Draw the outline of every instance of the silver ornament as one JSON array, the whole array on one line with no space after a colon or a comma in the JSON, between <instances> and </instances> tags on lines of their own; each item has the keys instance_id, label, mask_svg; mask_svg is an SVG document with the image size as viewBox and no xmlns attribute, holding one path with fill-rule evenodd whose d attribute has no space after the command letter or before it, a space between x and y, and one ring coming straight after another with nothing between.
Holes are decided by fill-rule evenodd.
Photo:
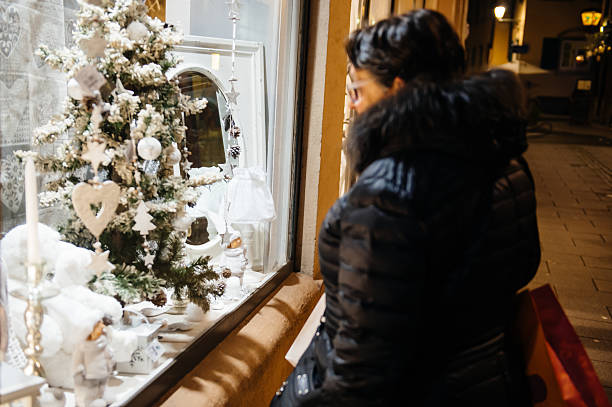
<instances>
[{"instance_id":1,"label":"silver ornament","mask_svg":"<svg viewBox=\"0 0 612 407\"><path fill-rule=\"evenodd\" d=\"M166 157L166 162L170 165L174 165L179 163L181 159L181 155L180 151L176 148L172 146L172 147L167 150Z\"/></svg>"}]
</instances>

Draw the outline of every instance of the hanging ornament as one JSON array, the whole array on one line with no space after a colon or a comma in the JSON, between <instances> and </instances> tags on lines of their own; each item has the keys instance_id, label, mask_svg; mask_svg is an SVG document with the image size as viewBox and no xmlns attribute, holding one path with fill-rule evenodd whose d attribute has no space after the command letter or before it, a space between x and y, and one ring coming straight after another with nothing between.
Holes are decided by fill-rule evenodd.
<instances>
[{"instance_id":1,"label":"hanging ornament","mask_svg":"<svg viewBox=\"0 0 612 407\"><path fill-rule=\"evenodd\" d=\"M72 78L68 81L67 88L67 92L70 97L76 100L82 100L84 95L83 91L79 83L73 78Z\"/></svg>"},{"instance_id":2,"label":"hanging ornament","mask_svg":"<svg viewBox=\"0 0 612 407\"><path fill-rule=\"evenodd\" d=\"M110 113L110 104L102 102L100 101L93 105L91 118L91 122L93 126L93 131L96 132L98 131L102 122Z\"/></svg>"},{"instance_id":3,"label":"hanging ornament","mask_svg":"<svg viewBox=\"0 0 612 407\"><path fill-rule=\"evenodd\" d=\"M148 253L148 250L147 253L143 258L144 260L144 264L147 266L152 266L154 262L155 256L154 254Z\"/></svg>"},{"instance_id":4,"label":"hanging ornament","mask_svg":"<svg viewBox=\"0 0 612 407\"><path fill-rule=\"evenodd\" d=\"M234 82L232 82L231 86L231 90L226 95L228 99L229 103L236 105L237 105L237 99L240 94L240 93L235 90L234 86Z\"/></svg>"},{"instance_id":5,"label":"hanging ornament","mask_svg":"<svg viewBox=\"0 0 612 407\"><path fill-rule=\"evenodd\" d=\"M238 145L232 145L234 146L230 146L228 150L229 155L234 159L237 159L240 154L240 146Z\"/></svg>"},{"instance_id":6,"label":"hanging ornament","mask_svg":"<svg viewBox=\"0 0 612 407\"><path fill-rule=\"evenodd\" d=\"M142 23L138 21L134 21L128 25L127 30L128 38L133 41L143 41L148 38L149 34L147 27Z\"/></svg>"},{"instance_id":7,"label":"hanging ornament","mask_svg":"<svg viewBox=\"0 0 612 407\"><path fill-rule=\"evenodd\" d=\"M229 5L229 18L231 19L238 18L240 9L240 2L237 0L230 0L230 1L226 3Z\"/></svg>"},{"instance_id":8,"label":"hanging ornament","mask_svg":"<svg viewBox=\"0 0 612 407\"><path fill-rule=\"evenodd\" d=\"M134 218L135 223L132 229L136 231L140 232L141 235L146 236L152 230L157 227L150 221L154 218L148 213L149 209L143 201L140 201L137 211L136 215Z\"/></svg>"},{"instance_id":9,"label":"hanging ornament","mask_svg":"<svg viewBox=\"0 0 612 407\"><path fill-rule=\"evenodd\" d=\"M94 92L99 91L107 82L105 77L97 70L96 66L92 65L87 65L79 70L73 78L78 82L85 94L94 95Z\"/></svg>"},{"instance_id":10,"label":"hanging ornament","mask_svg":"<svg viewBox=\"0 0 612 407\"><path fill-rule=\"evenodd\" d=\"M105 56L105 52L108 42L104 38L98 37L93 37L88 39L81 39L79 42L79 46L85 53L88 57L95 58L100 58Z\"/></svg>"},{"instance_id":11,"label":"hanging ornament","mask_svg":"<svg viewBox=\"0 0 612 407\"><path fill-rule=\"evenodd\" d=\"M153 137L147 136L140 140L137 147L138 155L142 158L146 160L155 160L161 154L162 148L161 144L158 140Z\"/></svg>"},{"instance_id":12,"label":"hanging ornament","mask_svg":"<svg viewBox=\"0 0 612 407\"><path fill-rule=\"evenodd\" d=\"M104 183L95 185L83 182L76 185L72 193L72 200L75 212L89 231L98 239L101 234L115 214L116 209L119 203L120 193L120 186L112 181L105 181ZM96 213L92 212L92 207L101 206Z\"/></svg>"},{"instance_id":13,"label":"hanging ornament","mask_svg":"<svg viewBox=\"0 0 612 407\"><path fill-rule=\"evenodd\" d=\"M106 146L106 142L88 141L86 145L87 151L82 154L81 158L91 163L92 169L94 173L94 180L98 179L98 169L100 164L107 161L108 157L105 152Z\"/></svg>"},{"instance_id":14,"label":"hanging ornament","mask_svg":"<svg viewBox=\"0 0 612 407\"><path fill-rule=\"evenodd\" d=\"M95 272L97 276L100 276L102 273L111 271L116 267L108 261L109 251L102 252L100 241L94 243L95 252L91 256L91 262L87 268Z\"/></svg>"},{"instance_id":15,"label":"hanging ornament","mask_svg":"<svg viewBox=\"0 0 612 407\"><path fill-rule=\"evenodd\" d=\"M174 165L179 163L181 159L181 154L179 150L174 146L171 146L166 149L166 161L168 165Z\"/></svg>"}]
</instances>

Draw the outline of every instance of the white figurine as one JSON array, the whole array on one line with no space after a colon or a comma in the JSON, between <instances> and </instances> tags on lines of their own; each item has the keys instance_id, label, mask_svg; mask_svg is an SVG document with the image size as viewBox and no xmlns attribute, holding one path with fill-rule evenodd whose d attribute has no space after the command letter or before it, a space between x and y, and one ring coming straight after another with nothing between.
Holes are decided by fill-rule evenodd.
<instances>
[{"instance_id":1,"label":"white figurine","mask_svg":"<svg viewBox=\"0 0 612 407\"><path fill-rule=\"evenodd\" d=\"M223 258L222 267L230 271L232 276L238 277L240 280L241 285L242 283L243 276L247 265L246 252L245 248L242 243L241 237L239 233L234 231L230 233L229 242L223 251Z\"/></svg>"},{"instance_id":2,"label":"white figurine","mask_svg":"<svg viewBox=\"0 0 612 407\"><path fill-rule=\"evenodd\" d=\"M109 378L115 368L115 360L108 344L108 340L105 333L105 323L101 320L97 322L88 338L77 345L73 354L73 374L75 386L74 390L77 407L105 406L108 404L104 399L104 392Z\"/></svg>"}]
</instances>

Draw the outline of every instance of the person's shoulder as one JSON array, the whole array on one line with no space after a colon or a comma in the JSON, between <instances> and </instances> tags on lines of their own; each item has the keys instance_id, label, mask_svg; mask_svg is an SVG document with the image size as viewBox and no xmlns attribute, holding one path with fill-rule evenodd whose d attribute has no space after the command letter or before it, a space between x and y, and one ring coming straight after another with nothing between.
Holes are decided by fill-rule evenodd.
<instances>
[{"instance_id":1,"label":"person's shoulder","mask_svg":"<svg viewBox=\"0 0 612 407\"><path fill-rule=\"evenodd\" d=\"M383 210L391 210L395 212L401 212L406 211L409 207L408 203L414 198L415 182L415 169L410 160L403 159L393 156L389 156L375 160L362 172L354 186L350 190L346 197L347 204L351 207L363 207L373 205Z\"/></svg>"}]
</instances>

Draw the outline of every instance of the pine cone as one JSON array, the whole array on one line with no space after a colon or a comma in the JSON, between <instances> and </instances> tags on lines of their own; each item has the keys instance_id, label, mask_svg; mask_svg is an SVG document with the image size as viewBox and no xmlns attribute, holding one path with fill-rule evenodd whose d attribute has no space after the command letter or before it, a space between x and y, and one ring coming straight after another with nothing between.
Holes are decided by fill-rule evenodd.
<instances>
[{"instance_id":1,"label":"pine cone","mask_svg":"<svg viewBox=\"0 0 612 407\"><path fill-rule=\"evenodd\" d=\"M232 129L231 135L236 138L240 136L241 135L241 131L239 127L235 126Z\"/></svg>"},{"instance_id":2,"label":"pine cone","mask_svg":"<svg viewBox=\"0 0 612 407\"><path fill-rule=\"evenodd\" d=\"M229 153L232 158L237 159L240 154L240 146L236 145L229 147Z\"/></svg>"},{"instance_id":3,"label":"pine cone","mask_svg":"<svg viewBox=\"0 0 612 407\"><path fill-rule=\"evenodd\" d=\"M223 270L222 275L225 278L227 278L231 277L232 273L231 275L231 270L226 268L226 269Z\"/></svg>"},{"instance_id":4,"label":"pine cone","mask_svg":"<svg viewBox=\"0 0 612 407\"><path fill-rule=\"evenodd\" d=\"M149 300L156 306L161 306L165 305L167 301L167 297L164 291L160 290L154 298L150 299Z\"/></svg>"}]
</instances>

